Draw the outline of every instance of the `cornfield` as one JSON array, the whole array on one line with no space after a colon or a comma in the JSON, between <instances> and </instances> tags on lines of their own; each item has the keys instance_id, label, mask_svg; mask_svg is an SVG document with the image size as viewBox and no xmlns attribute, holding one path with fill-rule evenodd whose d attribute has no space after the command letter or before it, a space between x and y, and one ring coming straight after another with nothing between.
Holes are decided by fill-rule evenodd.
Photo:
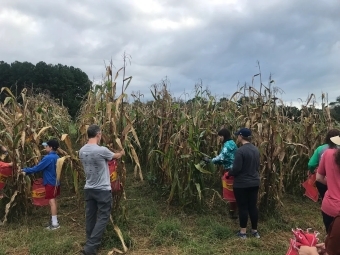
<instances>
[{"instance_id":1,"label":"cornfield","mask_svg":"<svg viewBox=\"0 0 340 255\"><path fill-rule=\"evenodd\" d=\"M273 211L278 205L282 204L281 199L286 191L301 194L301 183L306 177L308 160L317 146L323 143L324 137L328 129L335 125L331 119L326 96L322 94L322 110L315 108L315 95L311 95L302 107L300 116L292 119L290 111L277 96L279 89L271 86L274 82L270 77L267 87L260 81L260 89L256 90L252 82L252 86L245 85L228 98L219 101L200 85L196 85L194 98L186 102L174 99L168 91L166 81L154 86L151 91L154 101L142 104L140 98L134 94L133 113L135 113L137 134L142 137L139 157L148 170L147 177L149 181L163 188L169 203L175 201L182 205L195 204L202 204L205 191L211 189L211 185L217 177L213 175L212 166L201 163L202 156L216 156L220 149L217 143L217 131L224 126L233 132L244 126L253 130L253 143L259 148L261 155L261 170L260 210L264 213ZM252 78L254 83L255 76L261 76L260 72Z\"/></svg>"},{"instance_id":2,"label":"cornfield","mask_svg":"<svg viewBox=\"0 0 340 255\"><path fill-rule=\"evenodd\" d=\"M66 109L44 94L28 95L25 88L17 98L8 88L2 88L1 93L7 95L0 106L1 143L9 149L9 156L2 160L14 162L13 175L7 181L4 198L0 204L2 223L6 222L8 215L18 216L29 213L31 206L30 179L17 174L17 169L37 164L41 158L41 142L54 136L61 141L60 153L62 157L58 165L58 176L60 177L62 168L71 170L73 190L78 194L80 182L84 180L84 175L78 158L77 149L87 142L86 129L89 124L101 125L103 136L102 144L113 150L124 148L127 154L118 164L118 173L123 189L114 195L114 215L118 215L126 210L120 207L120 200L126 197L124 190L126 184L127 164L132 165L135 178L143 181L145 176L149 183L162 191L162 195L166 195L168 203L176 203L182 206L199 205L203 209L214 187L210 184L220 180L215 176L215 166L203 164L201 160L203 156L216 156L221 148L217 141L217 131L224 126L233 132L242 127L250 128L253 132L253 142L261 151L261 174L260 207L261 212L269 212L279 206L286 191L301 194L301 183L306 177L307 162L316 147L322 143L327 130L337 124L331 119L326 96L322 95L322 109L316 109L315 95L311 94L302 107L300 116L293 118L289 109L278 97L279 89L272 87L274 81L270 78L267 85L262 84L261 73L254 75L251 86L245 85L228 98L219 100L200 84L196 85L194 97L188 101L174 98L168 90L166 81L152 87L150 91L153 100L149 102L142 102L140 92L132 94L133 102L129 103L126 91L133 77L125 77L126 60L124 56L124 66L112 75L112 61L106 68L106 75L102 85L93 86L84 99L75 124L78 132L76 140L70 133L69 126L72 121ZM254 84L255 78L260 78L259 89ZM118 85L118 77L122 82L121 91Z\"/></svg>"},{"instance_id":3,"label":"cornfield","mask_svg":"<svg viewBox=\"0 0 340 255\"><path fill-rule=\"evenodd\" d=\"M4 102L0 104L0 122L1 130L0 135L1 143L6 146L9 152L8 158L3 156L2 160L13 162L13 168L12 175L7 181L4 192L6 196L1 201L2 204L7 206L1 206L1 213L3 217L2 223L6 223L8 215L15 216L19 216L29 213L32 208L29 198L31 197L31 182L29 177L17 174L17 171L27 166L32 166L37 164L41 158L41 143L51 138L56 138L63 140L68 144L70 139L67 134L71 119L66 109L55 102L49 96L42 94L29 94L25 88L16 98L8 88L3 87L0 92L5 95ZM59 149L58 153L62 156L58 162L58 166L57 170L60 177L64 160L68 158L72 155L72 147L65 150Z\"/></svg>"}]
</instances>

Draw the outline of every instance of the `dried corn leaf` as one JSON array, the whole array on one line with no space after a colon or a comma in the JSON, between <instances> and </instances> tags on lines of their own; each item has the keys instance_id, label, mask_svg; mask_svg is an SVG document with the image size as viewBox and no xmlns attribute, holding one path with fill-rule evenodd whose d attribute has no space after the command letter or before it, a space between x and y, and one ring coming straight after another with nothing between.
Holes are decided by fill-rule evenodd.
<instances>
[{"instance_id":1,"label":"dried corn leaf","mask_svg":"<svg viewBox=\"0 0 340 255\"><path fill-rule=\"evenodd\" d=\"M16 98L15 97L11 91L8 87L2 87L1 90L0 94L1 93L5 90L12 98Z\"/></svg>"},{"instance_id":2,"label":"dried corn leaf","mask_svg":"<svg viewBox=\"0 0 340 255\"><path fill-rule=\"evenodd\" d=\"M67 158L70 158L70 156L64 156L60 158L57 161L56 171L57 173L57 180L60 181L61 173L64 162Z\"/></svg>"},{"instance_id":3,"label":"dried corn leaf","mask_svg":"<svg viewBox=\"0 0 340 255\"><path fill-rule=\"evenodd\" d=\"M23 149L25 145L25 138L26 134L25 129L23 132L22 130L21 139L21 145Z\"/></svg>"},{"instance_id":4,"label":"dried corn leaf","mask_svg":"<svg viewBox=\"0 0 340 255\"><path fill-rule=\"evenodd\" d=\"M51 128L51 126L48 126L41 128L36 137L35 138L36 142L38 142L41 135L47 130Z\"/></svg>"},{"instance_id":5,"label":"dried corn leaf","mask_svg":"<svg viewBox=\"0 0 340 255\"><path fill-rule=\"evenodd\" d=\"M68 134L63 134L61 138L61 141L64 141L69 151L69 154L73 155L73 151L72 144L71 140Z\"/></svg>"},{"instance_id":6,"label":"dried corn leaf","mask_svg":"<svg viewBox=\"0 0 340 255\"><path fill-rule=\"evenodd\" d=\"M5 214L3 219L1 223L0 221L0 225L4 225L7 221L7 217L10 211L10 208L18 193L17 189L12 196L9 202L6 204L5 209Z\"/></svg>"},{"instance_id":7,"label":"dried corn leaf","mask_svg":"<svg viewBox=\"0 0 340 255\"><path fill-rule=\"evenodd\" d=\"M128 248L126 246L122 233L118 226L114 224L113 219L111 214L110 216L110 220L114 228L114 229L122 244L124 252L126 253L128 250Z\"/></svg>"}]
</instances>

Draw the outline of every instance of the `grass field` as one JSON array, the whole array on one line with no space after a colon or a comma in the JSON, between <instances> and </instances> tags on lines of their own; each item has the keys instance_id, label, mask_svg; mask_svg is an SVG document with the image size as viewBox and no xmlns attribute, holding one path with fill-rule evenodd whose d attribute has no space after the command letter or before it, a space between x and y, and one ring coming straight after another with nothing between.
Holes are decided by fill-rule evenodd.
<instances>
[{"instance_id":1,"label":"grass field","mask_svg":"<svg viewBox=\"0 0 340 255\"><path fill-rule=\"evenodd\" d=\"M198 213L188 209L181 209L177 207L170 207L165 203L159 200L159 195L145 183L140 183L128 177L126 190L127 200L122 203L126 208L127 220L118 219L118 225L122 231L129 250L127 254L135 255L158 254L209 255L214 254L259 255L285 254L287 250L292 228L298 227L305 228L314 228L322 233L321 238L323 238L323 226L319 207L319 203L315 203L304 197L285 197L284 206L271 217L261 220L259 224L259 230L262 237L260 240L249 238L245 240L237 240L234 236L238 228L238 221L234 221L228 218L226 206L222 202L216 201L210 210ZM9 254L22 255L26 254L37 255L45 255L78 254L85 239L84 214L84 204L77 205L75 197L68 197L62 194L59 203L59 220L62 228L50 233L42 228L49 222L49 213L48 208L36 208L32 214L26 218L0 227L0 255ZM107 254L114 247L123 250L110 222L103 238L103 243L99 254Z\"/></svg>"}]
</instances>

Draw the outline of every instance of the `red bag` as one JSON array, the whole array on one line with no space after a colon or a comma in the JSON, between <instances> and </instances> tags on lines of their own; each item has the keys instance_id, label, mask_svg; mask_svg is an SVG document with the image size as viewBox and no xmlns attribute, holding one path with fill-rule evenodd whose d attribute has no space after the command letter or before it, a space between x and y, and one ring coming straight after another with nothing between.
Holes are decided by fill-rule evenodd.
<instances>
[{"instance_id":1,"label":"red bag","mask_svg":"<svg viewBox=\"0 0 340 255\"><path fill-rule=\"evenodd\" d=\"M46 194L44 185L43 184L43 180L41 177L33 182L32 189L32 203L37 206L45 206L49 205L49 200L47 199L45 199Z\"/></svg>"},{"instance_id":2,"label":"red bag","mask_svg":"<svg viewBox=\"0 0 340 255\"><path fill-rule=\"evenodd\" d=\"M223 175L222 179L223 193L223 199L227 200L229 202L235 202L236 200L234 195L233 188L234 177L228 175L228 172L227 172Z\"/></svg>"},{"instance_id":3,"label":"red bag","mask_svg":"<svg viewBox=\"0 0 340 255\"><path fill-rule=\"evenodd\" d=\"M302 185L305 189L305 194L303 194L315 202L317 202L319 197L318 190L317 190L315 182L316 182L316 173L312 174L309 174L308 178L307 179Z\"/></svg>"},{"instance_id":4,"label":"red bag","mask_svg":"<svg viewBox=\"0 0 340 255\"><path fill-rule=\"evenodd\" d=\"M12 176L12 166L9 165L9 163L7 163L0 161L0 190L2 190L4 188L6 180L8 177Z\"/></svg>"},{"instance_id":5,"label":"red bag","mask_svg":"<svg viewBox=\"0 0 340 255\"><path fill-rule=\"evenodd\" d=\"M306 246L315 247L319 240L317 237L320 234L317 232L310 233L308 229L305 231L302 230L297 228L296 230L292 230L294 235L294 239L290 239L290 245L286 254L287 255L298 255L298 249L302 246Z\"/></svg>"},{"instance_id":6,"label":"red bag","mask_svg":"<svg viewBox=\"0 0 340 255\"><path fill-rule=\"evenodd\" d=\"M117 169L117 161L114 159L110 160L112 161L108 161L109 170L110 176L111 188L112 192L117 192L121 190L121 184L118 176Z\"/></svg>"}]
</instances>

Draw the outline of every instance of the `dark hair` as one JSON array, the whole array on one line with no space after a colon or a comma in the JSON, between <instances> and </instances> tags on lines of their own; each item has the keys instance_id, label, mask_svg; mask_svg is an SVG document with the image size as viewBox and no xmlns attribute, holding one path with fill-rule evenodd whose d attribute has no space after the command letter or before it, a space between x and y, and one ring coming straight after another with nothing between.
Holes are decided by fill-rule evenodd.
<instances>
[{"instance_id":1,"label":"dark hair","mask_svg":"<svg viewBox=\"0 0 340 255\"><path fill-rule=\"evenodd\" d=\"M97 125L90 125L87 130L87 134L89 139L92 138L96 137L97 134L101 132L99 131L101 131L99 126Z\"/></svg>"},{"instance_id":2,"label":"dark hair","mask_svg":"<svg viewBox=\"0 0 340 255\"><path fill-rule=\"evenodd\" d=\"M50 147L55 151L59 148L59 143L56 139L53 139L49 140L46 144Z\"/></svg>"},{"instance_id":3,"label":"dark hair","mask_svg":"<svg viewBox=\"0 0 340 255\"><path fill-rule=\"evenodd\" d=\"M223 136L224 140L223 138L223 143L225 143L227 141L232 140L231 136L230 131L224 128L222 129L219 131L218 130L218 135L221 136Z\"/></svg>"},{"instance_id":4,"label":"dark hair","mask_svg":"<svg viewBox=\"0 0 340 255\"><path fill-rule=\"evenodd\" d=\"M336 148L336 144L335 144L329 139L336 136L340 136L340 130L336 129L332 129L328 131L325 138L325 143L328 144L329 148Z\"/></svg>"},{"instance_id":5,"label":"dark hair","mask_svg":"<svg viewBox=\"0 0 340 255\"><path fill-rule=\"evenodd\" d=\"M335 157L335 162L340 168L340 149L337 149L334 155Z\"/></svg>"}]
</instances>

